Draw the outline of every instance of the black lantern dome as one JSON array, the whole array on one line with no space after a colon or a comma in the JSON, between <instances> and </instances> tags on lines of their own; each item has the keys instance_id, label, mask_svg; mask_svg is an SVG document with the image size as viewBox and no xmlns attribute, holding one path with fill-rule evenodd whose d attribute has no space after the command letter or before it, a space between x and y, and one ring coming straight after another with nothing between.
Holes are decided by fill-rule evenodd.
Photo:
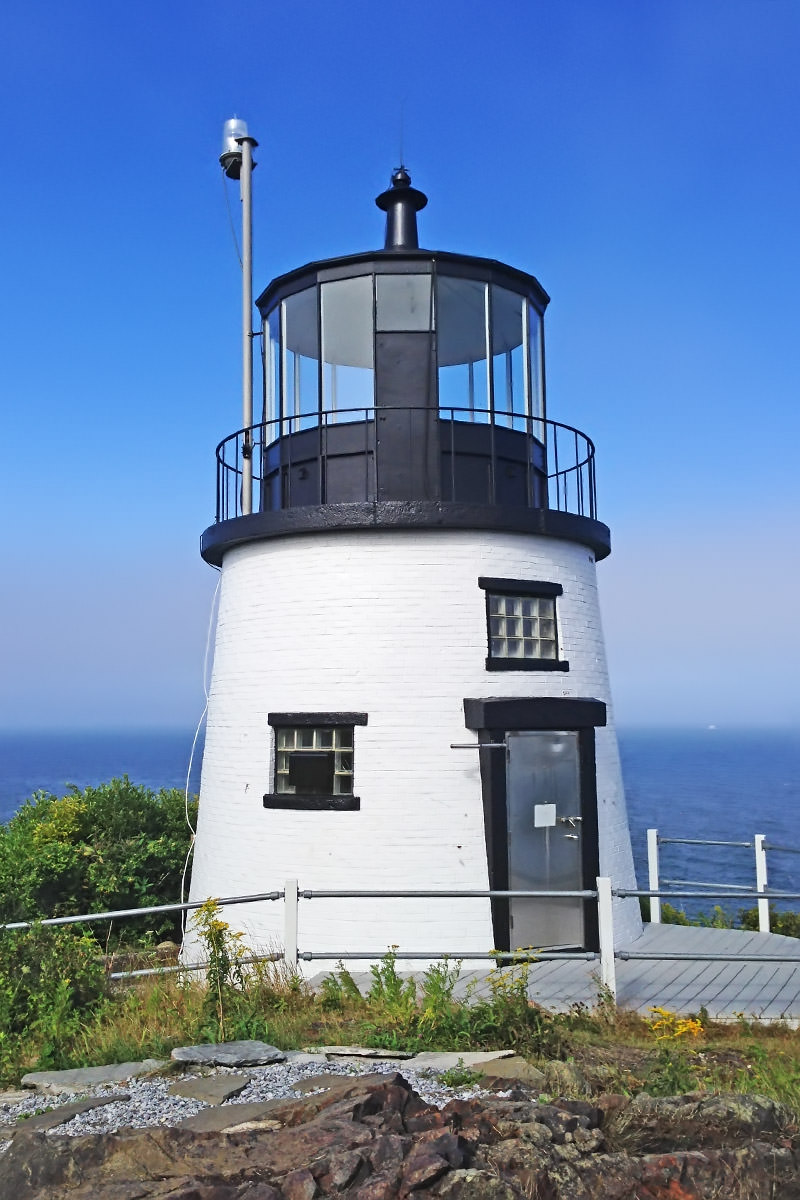
<instances>
[{"instance_id":1,"label":"black lantern dome","mask_svg":"<svg viewBox=\"0 0 800 1200\"><path fill-rule=\"evenodd\" d=\"M332 528L491 528L570 538L588 545L600 559L610 551L610 531L595 518L594 447L587 436L545 416L543 314L550 298L534 277L498 261L418 247L417 214L428 201L401 166L375 202L386 214L385 248L312 263L274 279L256 302L263 318L264 384L262 422L225 439L218 448L218 522L203 533L202 552L207 561L219 564L227 548L255 539ZM242 455L253 453L253 513L241 515Z\"/></svg>"}]
</instances>

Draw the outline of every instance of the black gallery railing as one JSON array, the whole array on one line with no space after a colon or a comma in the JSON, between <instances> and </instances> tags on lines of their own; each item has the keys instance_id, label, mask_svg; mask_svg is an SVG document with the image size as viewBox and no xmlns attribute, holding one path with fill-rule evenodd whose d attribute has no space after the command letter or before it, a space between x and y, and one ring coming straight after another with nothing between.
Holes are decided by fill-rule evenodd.
<instances>
[{"instance_id":1,"label":"black gallery railing","mask_svg":"<svg viewBox=\"0 0 800 1200\"><path fill-rule=\"evenodd\" d=\"M274 512L297 506L384 501L439 501L555 510L596 519L595 449L591 439L579 430L556 421L495 412L494 419L469 409L380 406L285 417L242 429L224 439L217 447L217 522L242 516L243 461L251 459L253 487L251 512Z\"/></svg>"}]
</instances>

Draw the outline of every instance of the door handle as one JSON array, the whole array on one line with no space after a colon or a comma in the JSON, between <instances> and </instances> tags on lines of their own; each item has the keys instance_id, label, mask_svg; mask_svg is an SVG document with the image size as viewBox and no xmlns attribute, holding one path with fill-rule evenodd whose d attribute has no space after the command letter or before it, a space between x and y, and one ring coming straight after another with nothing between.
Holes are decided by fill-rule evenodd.
<instances>
[{"instance_id":1,"label":"door handle","mask_svg":"<svg viewBox=\"0 0 800 1200\"><path fill-rule=\"evenodd\" d=\"M578 824L582 822L582 817L578 815L572 816L563 816L558 818L559 823L566 825L574 829Z\"/></svg>"},{"instance_id":2,"label":"door handle","mask_svg":"<svg viewBox=\"0 0 800 1200\"><path fill-rule=\"evenodd\" d=\"M579 840L579 836L574 833L566 833L563 835L565 839L572 840Z\"/></svg>"}]
</instances>

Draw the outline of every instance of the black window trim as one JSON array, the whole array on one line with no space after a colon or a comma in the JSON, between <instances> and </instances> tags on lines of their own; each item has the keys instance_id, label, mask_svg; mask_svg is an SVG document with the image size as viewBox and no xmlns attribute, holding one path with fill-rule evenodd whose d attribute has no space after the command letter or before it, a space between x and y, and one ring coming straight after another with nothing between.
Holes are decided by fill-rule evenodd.
<instances>
[{"instance_id":1,"label":"black window trim","mask_svg":"<svg viewBox=\"0 0 800 1200\"><path fill-rule=\"evenodd\" d=\"M554 598L563 595L563 585L553 582L480 576L477 585L486 593L486 617L487 649L491 649L491 633L489 603L489 596L498 594L524 596L535 598ZM569 671L569 661L560 659L520 659L493 657L489 651L485 660L485 669L490 672L528 672ZM558 618L556 613L556 643L558 646Z\"/></svg>"},{"instance_id":2,"label":"black window trim","mask_svg":"<svg viewBox=\"0 0 800 1200\"><path fill-rule=\"evenodd\" d=\"M359 811L361 804L360 797L346 794L318 794L269 792L263 796L263 808L275 810L321 811L336 811L340 812ZM344 727L367 726L368 714L364 712L329 712L269 712L266 720L271 728Z\"/></svg>"}]
</instances>

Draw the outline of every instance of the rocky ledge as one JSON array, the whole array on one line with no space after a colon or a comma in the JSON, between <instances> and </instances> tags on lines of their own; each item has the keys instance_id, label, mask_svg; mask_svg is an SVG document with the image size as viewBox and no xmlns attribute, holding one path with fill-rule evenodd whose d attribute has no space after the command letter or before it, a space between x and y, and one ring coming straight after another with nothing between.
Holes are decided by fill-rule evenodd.
<instances>
[{"instance_id":1,"label":"rocky ledge","mask_svg":"<svg viewBox=\"0 0 800 1200\"><path fill-rule=\"evenodd\" d=\"M226 1108L225 1127L129 1129L75 1137L21 1130L0 1160L0 1196L23 1200L161 1200L307 1200L344 1195L362 1200L403 1200L408 1196L502 1200L687 1200L717 1197L729 1200L800 1200L798 1136L788 1113L761 1097L692 1095L667 1099L603 1095L593 1101L562 1099L542 1104L516 1083L501 1095L451 1101L441 1109L424 1101L399 1072L348 1077L333 1075L318 1081L321 1090L260 1106L257 1113Z\"/></svg>"}]
</instances>

